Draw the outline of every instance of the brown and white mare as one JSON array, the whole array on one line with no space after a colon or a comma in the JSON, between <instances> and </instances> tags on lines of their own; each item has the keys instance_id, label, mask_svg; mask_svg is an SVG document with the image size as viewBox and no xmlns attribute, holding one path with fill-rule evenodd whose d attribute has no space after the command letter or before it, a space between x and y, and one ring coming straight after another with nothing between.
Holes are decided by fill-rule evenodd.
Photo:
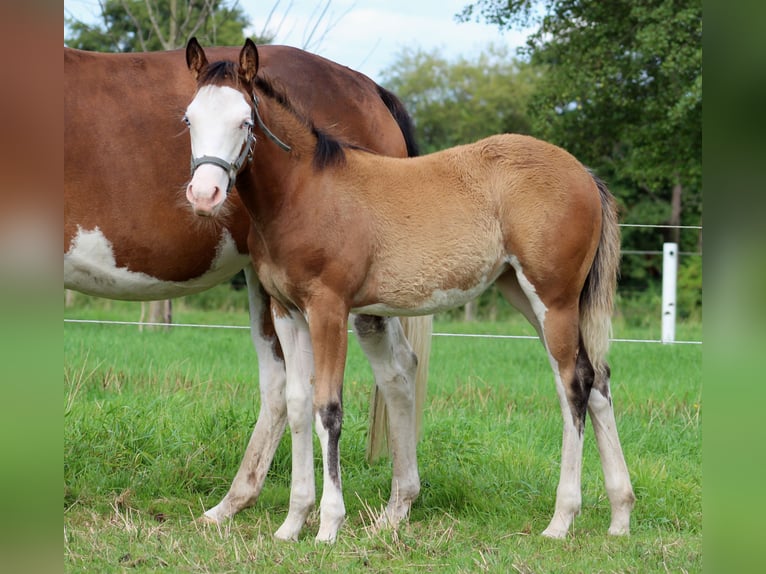
<instances>
[{"instance_id":1,"label":"brown and white mare","mask_svg":"<svg viewBox=\"0 0 766 574\"><path fill-rule=\"evenodd\" d=\"M189 178L188 140L180 120L195 84L186 67L183 50L149 53L109 54L64 49L65 176L64 181L64 287L94 295L123 300L151 300L184 296L213 287L244 268L248 285L252 339L259 359L260 412L240 467L222 502L205 512L206 519L219 522L256 501L287 421L286 371L283 354L289 358L296 346L290 341L280 347L269 312L268 299L250 265L247 242L250 220L236 192L223 197L218 218L195 217L183 194ZM403 157L415 151L409 118L400 102L365 76L302 50L281 46L265 46L260 49L263 71L291 91L294 103L307 111L315 124L333 135L380 153ZM421 360L417 378L418 393L425 390L431 326L430 318L423 321L403 321ZM236 58L240 48L214 48L211 53L220 58ZM378 408L371 424L386 428L382 409ZM372 402L378 407L386 403L375 395ZM219 110L224 118L229 111Z\"/></svg>"},{"instance_id":2,"label":"brown and white mare","mask_svg":"<svg viewBox=\"0 0 766 574\"><path fill-rule=\"evenodd\" d=\"M313 352L313 388L302 383L306 376L290 379L290 356L287 360L289 421L304 428L292 448L310 453L312 418L322 447L324 480L317 540L333 541L344 518L339 449L343 413L342 392L349 312L359 313L352 324L383 388L388 387L403 412L390 414L391 425L404 425L394 438L412 433L413 400L403 374L414 370L415 359L405 353L386 354L386 349L402 337L390 316L430 314L466 303L492 284L535 326L549 356L563 417L562 460L554 514L543 535L564 538L581 506L581 464L586 411L591 414L612 510L610 534L628 534L634 496L616 428L606 359L619 258L619 232L614 200L604 184L564 150L528 136L501 135L419 158L396 159L378 156L324 136L290 104L290 97L261 74L260 51L248 40L236 61L210 62L194 38L187 44L187 60L198 85L186 112L193 156L219 157L230 163L246 143L251 129L256 139L252 161L237 174L238 191L254 223L248 240L254 268L271 298L276 331L298 333L289 343ZM413 441L393 443L393 495L380 521L396 523L405 517L420 488ZM307 463L302 476L295 476L289 516L277 534L295 539L314 500L312 464ZM214 188L228 185L228 173L211 163L195 170L186 195L198 211L215 213ZM264 134L263 124L291 149L287 152Z\"/></svg>"}]
</instances>

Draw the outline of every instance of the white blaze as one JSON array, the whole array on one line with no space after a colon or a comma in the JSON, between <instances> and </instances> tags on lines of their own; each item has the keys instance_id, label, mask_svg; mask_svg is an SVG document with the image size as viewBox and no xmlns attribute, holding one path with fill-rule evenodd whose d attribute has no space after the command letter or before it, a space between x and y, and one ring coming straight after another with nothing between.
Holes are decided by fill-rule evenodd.
<instances>
[{"instance_id":1,"label":"white blaze","mask_svg":"<svg viewBox=\"0 0 766 574\"><path fill-rule=\"evenodd\" d=\"M227 86L205 86L198 91L194 99L188 107L186 113L190 131L192 155L195 159L205 156L217 157L231 163L237 159L244 144L247 133L243 124L251 118L251 108L241 92ZM220 190L226 191L229 181L229 175L222 167L211 164L203 164L196 169L188 188L187 197L194 206L198 203L209 211L222 203L225 196ZM212 200L214 205L209 205Z\"/></svg>"}]
</instances>

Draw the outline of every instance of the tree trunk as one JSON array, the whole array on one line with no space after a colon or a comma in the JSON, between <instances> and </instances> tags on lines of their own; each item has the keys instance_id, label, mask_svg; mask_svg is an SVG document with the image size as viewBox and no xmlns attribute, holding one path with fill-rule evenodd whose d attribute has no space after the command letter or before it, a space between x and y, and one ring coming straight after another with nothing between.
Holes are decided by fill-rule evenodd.
<instances>
[{"instance_id":1,"label":"tree trunk","mask_svg":"<svg viewBox=\"0 0 766 574\"><path fill-rule=\"evenodd\" d=\"M168 330L170 325L145 325L142 323L164 323L168 324L172 323L172 300L168 300L144 302L141 305L141 313L139 329L141 332L145 328L148 330L163 329Z\"/></svg>"},{"instance_id":2,"label":"tree trunk","mask_svg":"<svg viewBox=\"0 0 766 574\"><path fill-rule=\"evenodd\" d=\"M179 47L175 45L178 39L178 21L177 0L170 0L170 19L169 24L168 43L174 48ZM166 49L172 49L171 47Z\"/></svg>"},{"instance_id":3,"label":"tree trunk","mask_svg":"<svg viewBox=\"0 0 766 574\"><path fill-rule=\"evenodd\" d=\"M671 200L671 210L670 225L677 226L681 225L682 195L683 188L679 179L676 175L676 182L673 188ZM680 229L676 228L671 230L671 234L670 235L673 242L680 245Z\"/></svg>"},{"instance_id":4,"label":"tree trunk","mask_svg":"<svg viewBox=\"0 0 766 574\"><path fill-rule=\"evenodd\" d=\"M477 303L476 299L475 299L465 304L464 309L464 320L469 323L475 319Z\"/></svg>"}]
</instances>

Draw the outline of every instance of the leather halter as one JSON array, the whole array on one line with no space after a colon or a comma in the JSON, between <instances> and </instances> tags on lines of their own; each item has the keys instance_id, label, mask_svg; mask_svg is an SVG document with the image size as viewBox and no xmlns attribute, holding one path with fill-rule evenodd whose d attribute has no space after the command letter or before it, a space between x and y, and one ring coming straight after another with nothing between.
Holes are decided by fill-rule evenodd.
<instances>
[{"instance_id":1,"label":"leather halter","mask_svg":"<svg viewBox=\"0 0 766 574\"><path fill-rule=\"evenodd\" d=\"M258 110L259 100L258 96L253 93L253 105L251 113L251 121L246 123L247 134L241 152L235 161L231 163L219 157L206 155L197 158L191 157L191 174L193 175L196 169L203 164L212 164L221 168L228 174L229 180L226 193L228 195L235 183L236 176L242 168L246 161L249 163L252 159L253 155L253 149L256 139L253 133L254 121L257 121L260 128L266 136L279 146L283 150L289 152L291 148L272 133L264 123Z\"/></svg>"}]
</instances>

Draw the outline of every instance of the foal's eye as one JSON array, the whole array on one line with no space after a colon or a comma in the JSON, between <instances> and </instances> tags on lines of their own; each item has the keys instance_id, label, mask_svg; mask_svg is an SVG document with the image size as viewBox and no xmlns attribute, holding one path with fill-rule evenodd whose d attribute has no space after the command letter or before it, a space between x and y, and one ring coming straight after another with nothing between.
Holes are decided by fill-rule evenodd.
<instances>
[{"instance_id":1,"label":"foal's eye","mask_svg":"<svg viewBox=\"0 0 766 574\"><path fill-rule=\"evenodd\" d=\"M184 115L182 119L183 123L188 127L190 127L190 121L186 115Z\"/></svg>"}]
</instances>

